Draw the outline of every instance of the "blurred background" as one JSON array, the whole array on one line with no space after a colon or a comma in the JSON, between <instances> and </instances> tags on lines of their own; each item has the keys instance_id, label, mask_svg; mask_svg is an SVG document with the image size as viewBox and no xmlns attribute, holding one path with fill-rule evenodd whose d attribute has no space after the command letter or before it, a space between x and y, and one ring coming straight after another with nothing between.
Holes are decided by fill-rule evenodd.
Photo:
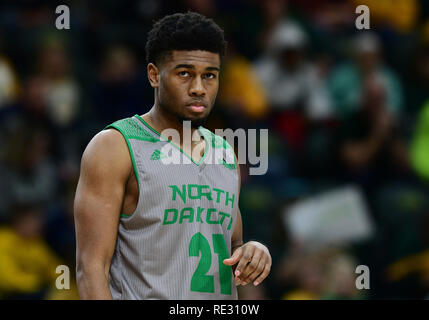
<instances>
[{"instance_id":1,"label":"blurred background","mask_svg":"<svg viewBox=\"0 0 429 320\"><path fill-rule=\"evenodd\" d=\"M147 112L153 104L153 92L147 80L144 50L146 35L154 20L171 13L192 10L213 18L224 29L228 44L228 53L222 64L220 92L207 126L211 130L218 128L269 128L269 168L264 176L249 176L247 165L242 165L242 185L240 206L243 217L245 241L258 239L270 248L273 259L272 274L259 286L238 287L242 299L427 299L429 295L429 2L414 0L180 0L174 1L160 0L22 1L3 0L0 5L0 299L79 299L74 281L75 247L73 203L82 152L94 135L115 120ZM61 264L70 266L71 290L55 290L55 267ZM57 30L55 9L58 4L68 4L71 14L71 30ZM357 30L355 8L362 3L370 8L370 30ZM369 289L358 290L355 285L358 265L369 266Z\"/></svg>"}]
</instances>

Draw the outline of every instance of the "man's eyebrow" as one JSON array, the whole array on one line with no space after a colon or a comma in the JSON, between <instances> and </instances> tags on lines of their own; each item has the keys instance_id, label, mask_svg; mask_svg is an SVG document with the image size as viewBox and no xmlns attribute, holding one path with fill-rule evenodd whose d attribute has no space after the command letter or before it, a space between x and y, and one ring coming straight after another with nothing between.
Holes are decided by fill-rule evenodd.
<instances>
[{"instance_id":1,"label":"man's eyebrow","mask_svg":"<svg viewBox=\"0 0 429 320\"><path fill-rule=\"evenodd\" d=\"M195 67L194 65L186 64L179 64L175 66L175 69L185 68L190 69L195 69ZM220 68L218 67L208 67L204 70L211 71L216 71L220 72Z\"/></svg>"},{"instance_id":2,"label":"man's eyebrow","mask_svg":"<svg viewBox=\"0 0 429 320\"><path fill-rule=\"evenodd\" d=\"M194 65L184 64L179 64L175 66L175 70L176 69L182 68L195 69L195 66Z\"/></svg>"},{"instance_id":3,"label":"man's eyebrow","mask_svg":"<svg viewBox=\"0 0 429 320\"><path fill-rule=\"evenodd\" d=\"M206 70L209 71L216 71L220 72L220 68L218 67L207 67Z\"/></svg>"}]
</instances>

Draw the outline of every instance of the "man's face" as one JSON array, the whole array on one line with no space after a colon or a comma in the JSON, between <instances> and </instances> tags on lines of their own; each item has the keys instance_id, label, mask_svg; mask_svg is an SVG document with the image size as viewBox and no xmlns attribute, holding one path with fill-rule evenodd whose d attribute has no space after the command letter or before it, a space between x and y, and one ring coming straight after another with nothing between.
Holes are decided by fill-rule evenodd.
<instances>
[{"instance_id":1,"label":"man's face","mask_svg":"<svg viewBox=\"0 0 429 320\"><path fill-rule=\"evenodd\" d=\"M190 120L194 128L204 123L214 104L218 90L219 84L220 59L219 54L206 51L194 50L192 51L173 51L160 62L157 67L158 76L157 81L150 81L153 87L158 88L157 92L159 104L164 110L176 117L179 121ZM151 73L149 68L149 77L151 77Z\"/></svg>"}]
</instances>

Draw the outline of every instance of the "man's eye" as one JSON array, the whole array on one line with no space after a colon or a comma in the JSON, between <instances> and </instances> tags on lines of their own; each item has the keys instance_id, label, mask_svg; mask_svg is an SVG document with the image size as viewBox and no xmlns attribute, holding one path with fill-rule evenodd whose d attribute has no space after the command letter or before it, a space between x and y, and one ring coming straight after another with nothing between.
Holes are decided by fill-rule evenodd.
<instances>
[{"instance_id":1,"label":"man's eye","mask_svg":"<svg viewBox=\"0 0 429 320\"><path fill-rule=\"evenodd\" d=\"M215 79L216 77L216 75L212 73L207 73L209 74L205 74L205 78L208 79Z\"/></svg>"},{"instance_id":2,"label":"man's eye","mask_svg":"<svg viewBox=\"0 0 429 320\"><path fill-rule=\"evenodd\" d=\"M189 74L189 72L185 71L181 71L180 70L179 75L183 77L187 77Z\"/></svg>"}]
</instances>

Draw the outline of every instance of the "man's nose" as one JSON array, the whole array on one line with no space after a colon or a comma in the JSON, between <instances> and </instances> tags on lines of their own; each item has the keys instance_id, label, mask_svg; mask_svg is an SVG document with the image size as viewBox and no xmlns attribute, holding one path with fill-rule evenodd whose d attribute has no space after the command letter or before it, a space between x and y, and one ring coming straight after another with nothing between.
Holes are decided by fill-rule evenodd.
<instances>
[{"instance_id":1,"label":"man's nose","mask_svg":"<svg viewBox=\"0 0 429 320\"><path fill-rule=\"evenodd\" d=\"M206 92L206 90L205 88L202 80L201 77L195 77L191 83L190 88L190 92L189 92L191 96L204 96Z\"/></svg>"}]
</instances>

